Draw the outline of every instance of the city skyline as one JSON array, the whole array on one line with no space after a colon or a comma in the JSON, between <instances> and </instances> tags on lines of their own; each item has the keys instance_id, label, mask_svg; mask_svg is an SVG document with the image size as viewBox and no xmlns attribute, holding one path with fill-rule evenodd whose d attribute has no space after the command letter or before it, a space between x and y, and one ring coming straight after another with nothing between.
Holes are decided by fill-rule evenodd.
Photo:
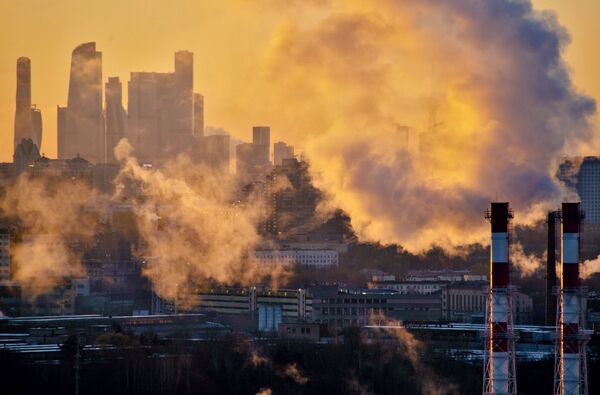
<instances>
[{"instance_id":1,"label":"city skyline","mask_svg":"<svg viewBox=\"0 0 600 395\"><path fill-rule=\"evenodd\" d=\"M194 393L498 395L536 394L585 395L600 393L600 228L600 74L595 39L600 33L600 2L554 0L214 0L132 1L27 0L0 3L0 23L10 34L0 36L0 369L7 377L2 386L15 393L136 394Z\"/></svg>"},{"instance_id":2,"label":"city skyline","mask_svg":"<svg viewBox=\"0 0 600 395\"><path fill-rule=\"evenodd\" d=\"M44 24L21 36L18 41L2 42L4 50L0 56L0 60L5 66L0 69L0 86L3 92L0 96L0 161L12 161L12 125L14 120L15 60L23 55L33 61L33 102L42 112L45 140L39 150L51 158L57 156L56 131L56 106L67 103L70 54L75 46L87 40L94 41L105 54L104 85L108 76L117 76L122 81L128 81L131 70L167 71L172 69L172 53L180 49L188 49L196 54L195 75L197 79L195 89L211 99L205 111L208 125L227 129L233 137L250 140L249 125L265 123L285 133L281 138L300 149L300 142L281 118L269 119L269 112L265 111L255 118L243 108L243 102L233 97L230 88L244 81L249 63L257 64L257 53L268 44L271 31L277 27L278 21L274 11L258 15L260 7L240 8L228 2L204 2L200 8L187 1L180 1L178 5L204 22L190 27L189 33L177 33L176 38L181 43L156 40L149 46L144 45L146 32L155 38L159 32L148 31L142 17L158 18L164 11L154 5L147 7L141 15L137 11L139 5L134 1L125 5L108 2L94 7L95 12L85 12L93 18L74 25L80 30L64 41L49 43L60 31L45 32L41 38L39 33ZM539 9L548 9L557 12L560 21L567 29L573 41L566 51L567 60L573 69L573 76L578 87L596 98L600 97L600 78L595 71L600 61L588 50L600 28L594 25L593 16L599 6L583 0L566 3L556 0L534 0L534 6ZM70 0L62 3L52 10L45 6L37 7L34 2L25 1L18 4L7 3L0 5L4 10L0 15L13 16L2 23L9 28L22 19L45 12L57 13L55 18L42 18L45 24L47 20L59 20L81 13ZM179 22L190 20L172 9L168 9L163 24L168 29L174 29ZM109 13L117 18L112 21L115 32L121 32L122 40L115 40L114 36L102 29L103 16ZM228 49L213 46L211 38L216 36L234 47ZM224 26L209 20L212 12L222 14L226 22ZM229 116L233 109L242 111L246 118ZM231 29L224 34L224 29L241 22L242 31ZM249 61L235 62L236 58L246 56L253 51ZM31 34L38 36L35 40L23 40ZM110 11L114 6L121 11L115 15ZM252 35L243 36L243 31L253 31ZM127 93L124 89L123 99L126 104Z\"/></svg>"},{"instance_id":3,"label":"city skyline","mask_svg":"<svg viewBox=\"0 0 600 395\"><path fill-rule=\"evenodd\" d=\"M346 13L337 13L334 3L299 7L300 18L289 30L284 23L291 22L289 11L273 7L268 15L271 24L253 38L252 56L247 59L236 45L226 53L239 59L232 64L223 57L199 57L194 44L178 45L174 56L189 57L187 70L178 66L155 68L136 65L136 56L128 57L127 78L108 70L105 61L108 50L95 40L103 64L93 82L95 88L94 113L87 121L79 120L94 141L101 133L98 120L102 118L102 84L117 76L121 82L121 107L129 112L127 125L122 128L138 159L149 162L161 161L159 149L174 155L196 129L191 121L200 106L194 106L194 97L202 97L202 125L214 125L209 111L227 104L230 121L242 126L236 131L224 126L234 140L253 125L267 125L278 133L276 137L306 154L315 183L324 189L339 207L350 213L362 238L402 243L415 252L439 243L448 248L483 241L483 227L476 222L476 207L498 194L510 197L516 210L530 212L527 223L543 218L545 209L556 203L561 191L553 175L560 156L569 153L582 154L595 149L595 101L569 78L570 67L562 56L569 43L558 14L543 14L528 3L501 2L502 7L462 8L448 4L408 4L399 8L389 2L378 8L374 2L349 5ZM472 21L469 29L455 31L459 41L446 32L457 28L451 23L422 25L417 21L421 12L449 12ZM244 18L266 8L266 4L238 7L208 3L194 10L202 15L202 7L222 7ZM94 153L74 148L62 158L79 154L94 164L110 156L102 140ZM71 64L67 105L79 114L71 96L77 95L77 80ZM491 47L483 52L480 35L492 27L504 40L490 41ZM243 69L222 69L218 76L201 69L208 60L225 67L239 67ZM349 35L364 38L355 46L346 46L342 39ZM209 86L228 78L229 87L210 92ZM57 123L75 125L62 108ZM393 23L385 18L396 14L406 19L405 23ZM162 94L153 105L148 93L155 89ZM447 207L462 214L456 218L443 215ZM137 112L141 98L149 103L141 116ZM463 222L475 227L472 234L462 233ZM157 145L146 154L141 141ZM421 202L410 198L415 192L428 197ZM430 39L438 34L447 37L442 43ZM148 60L158 57L152 43ZM406 55L395 60L395 46ZM537 44L539 36L548 43L548 49ZM438 201L432 211L424 201ZM504 63L489 62L490 53L494 59L505 59ZM137 138L144 133L157 136L148 139ZM463 54L449 58L445 51ZM488 27L486 21L504 21ZM75 137L75 128L63 127ZM243 70L244 82L235 80ZM169 130L169 139L164 138L162 130ZM404 225L417 226L413 233ZM379 19L371 17L370 11L378 13ZM520 89L519 101L512 100ZM267 165L263 157L256 164ZM261 150L255 142L251 150ZM50 157L42 145L40 152ZM517 187L522 180L527 188ZM46 132L44 142L52 139ZM391 213L377 207L390 208Z\"/></svg>"}]
</instances>

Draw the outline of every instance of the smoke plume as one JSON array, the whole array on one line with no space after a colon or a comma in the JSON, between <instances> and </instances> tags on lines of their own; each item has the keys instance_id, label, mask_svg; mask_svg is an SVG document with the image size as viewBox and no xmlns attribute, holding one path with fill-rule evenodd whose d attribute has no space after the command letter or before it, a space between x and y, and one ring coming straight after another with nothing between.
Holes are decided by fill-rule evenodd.
<instances>
[{"instance_id":1,"label":"smoke plume","mask_svg":"<svg viewBox=\"0 0 600 395\"><path fill-rule=\"evenodd\" d=\"M348 211L361 238L400 243L412 251L420 251L433 245L454 246L487 240L487 228L481 214L492 199L510 200L517 223L526 224L541 218L547 208L556 206L562 193L554 177L557 159L571 148L593 138L589 119L595 112L595 101L575 90L561 54L570 39L553 13L535 11L529 1L494 0L490 1L463 0L451 1L420 0L330 1L323 4L294 4L291 11L276 6L283 21L274 33L262 70L269 86L262 87L257 106L286 109L272 116L273 122L290 131L289 139L295 146L301 139L319 186L332 195L334 205Z\"/></svg>"},{"instance_id":2,"label":"smoke plume","mask_svg":"<svg viewBox=\"0 0 600 395\"><path fill-rule=\"evenodd\" d=\"M67 278L80 276L85 273L81 263L81 248L75 248L90 242L99 218L88 208L96 206L95 196L89 187L78 181L60 181L46 177L30 177L26 174L22 174L13 185L8 186L0 201L0 212L2 216L16 219L23 231L22 240L11 248L12 261L14 265L13 278L20 282L26 295L35 297L50 290Z\"/></svg>"},{"instance_id":3,"label":"smoke plume","mask_svg":"<svg viewBox=\"0 0 600 395\"><path fill-rule=\"evenodd\" d=\"M397 341L397 350L408 359L415 372L415 376L419 378L421 389L423 395L454 395L460 393L456 385L445 380L438 376L422 362L421 357L424 350L423 343L417 339L408 331L402 326L402 322L391 319L382 314L372 314L369 321L378 328L382 332L394 337Z\"/></svg>"},{"instance_id":4,"label":"smoke plume","mask_svg":"<svg viewBox=\"0 0 600 395\"><path fill-rule=\"evenodd\" d=\"M594 259L586 260L581 266L581 278L585 280L586 279L599 272L600 272L600 255Z\"/></svg>"},{"instance_id":5,"label":"smoke plume","mask_svg":"<svg viewBox=\"0 0 600 395\"><path fill-rule=\"evenodd\" d=\"M279 282L286 278L287 268L281 265L265 265L256 261L253 254L254 246L261 240L256 230L263 204L258 196L250 197L248 203L236 203L234 179L226 173L217 172L201 165L195 165L184 155L166 164L159 170L142 167L131 154L131 147L125 139L120 142L115 150L116 158L122 162L122 168L117 180L117 195L112 199L119 200L123 198L119 195L127 185L136 184L139 189L139 199L132 202L136 216L137 228L142 240L139 250L135 252L138 257L145 260L146 265L143 272L152 282L155 290L160 296L187 306L194 304L198 287L212 281L245 285L254 284L263 279L270 278L272 286L277 287Z\"/></svg>"},{"instance_id":6,"label":"smoke plume","mask_svg":"<svg viewBox=\"0 0 600 395\"><path fill-rule=\"evenodd\" d=\"M518 271L520 276L531 276L536 272L543 267L542 262L543 257L538 257L533 253L529 254L525 253L523 246L519 243L510 243L510 255L511 263Z\"/></svg>"}]
</instances>

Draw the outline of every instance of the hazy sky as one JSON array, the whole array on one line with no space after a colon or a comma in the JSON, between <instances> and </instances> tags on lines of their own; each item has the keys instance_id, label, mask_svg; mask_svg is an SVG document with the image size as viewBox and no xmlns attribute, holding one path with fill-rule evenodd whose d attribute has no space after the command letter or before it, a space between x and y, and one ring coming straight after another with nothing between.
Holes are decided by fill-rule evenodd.
<instances>
[{"instance_id":1,"label":"hazy sky","mask_svg":"<svg viewBox=\"0 0 600 395\"><path fill-rule=\"evenodd\" d=\"M126 85L131 71L173 71L173 52L180 49L192 50L195 56L195 90L205 95L206 111L206 125L222 127L241 138L250 140L251 125L268 124L274 125L272 141L295 135L289 130L278 137L277 125L268 115L282 109L265 107L262 111L251 110L253 106L246 102L262 92L248 92L255 78L262 78L253 72L267 53L272 31L281 24L276 13L251 1L237 0L173 0L168 2L156 0L105 0L96 2L76 0L0 0L0 25L3 29L0 35L0 161L12 161L16 60L19 56L28 56L32 62L32 101L43 111L44 137L41 151L53 158L56 154L56 105L66 105L70 56L74 47L83 42L96 41L98 50L103 52L103 80L116 75L122 79L126 99ZM535 7L556 10L562 23L569 31L573 40L565 56L572 67L575 83L579 88L596 98L600 98L600 61L595 40L600 34L600 26L597 22L600 11L600 2L586 0L534 0ZM298 146L303 141L290 141Z\"/></svg>"}]
</instances>

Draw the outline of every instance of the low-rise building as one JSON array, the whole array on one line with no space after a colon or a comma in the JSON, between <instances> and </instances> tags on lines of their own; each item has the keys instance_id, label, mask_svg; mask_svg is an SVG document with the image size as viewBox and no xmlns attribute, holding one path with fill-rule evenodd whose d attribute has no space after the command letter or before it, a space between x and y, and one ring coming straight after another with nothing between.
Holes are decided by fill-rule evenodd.
<instances>
[{"instance_id":1,"label":"low-rise building","mask_svg":"<svg viewBox=\"0 0 600 395\"><path fill-rule=\"evenodd\" d=\"M391 289L396 291L401 294L430 294L441 291L442 288L449 284L449 282L441 281L419 281L415 282L409 281L402 281L398 282L394 281L373 281L368 284L368 288L377 289Z\"/></svg>"},{"instance_id":2,"label":"low-rise building","mask_svg":"<svg viewBox=\"0 0 600 395\"><path fill-rule=\"evenodd\" d=\"M297 322L280 323L278 332L280 337L297 340L304 340L312 342L317 342L327 335L327 329L325 325L317 323L299 321Z\"/></svg>"},{"instance_id":3,"label":"low-rise building","mask_svg":"<svg viewBox=\"0 0 600 395\"><path fill-rule=\"evenodd\" d=\"M334 286L312 287L313 301L313 321L325 324L334 331L350 326L363 326L371 324L375 321L390 319L406 321L429 322L436 322L440 321L442 314L441 298L439 293L427 294L401 294L394 290L384 289L340 288Z\"/></svg>"},{"instance_id":4,"label":"low-rise building","mask_svg":"<svg viewBox=\"0 0 600 395\"><path fill-rule=\"evenodd\" d=\"M337 251L328 249L308 250L291 249L289 250L259 250L255 251L255 257L262 263L293 264L318 267L323 268L337 266L339 262L339 255Z\"/></svg>"},{"instance_id":5,"label":"low-rise building","mask_svg":"<svg viewBox=\"0 0 600 395\"><path fill-rule=\"evenodd\" d=\"M451 322L478 323L483 323L488 295L488 282L480 282L456 283L450 284L443 288L441 293L443 312L442 316L444 321ZM512 292L512 300L513 320L515 324L531 324L533 315L533 303L531 298L527 295L514 289Z\"/></svg>"},{"instance_id":6,"label":"low-rise building","mask_svg":"<svg viewBox=\"0 0 600 395\"><path fill-rule=\"evenodd\" d=\"M195 311L216 313L221 316L243 316L251 318L255 322L254 329L266 332L277 332L281 323L300 321L310 321L312 317L312 295L304 289L281 289L277 290L252 287L248 288L215 288L201 291L198 295ZM155 303L154 313L173 312L174 306L164 303Z\"/></svg>"}]
</instances>

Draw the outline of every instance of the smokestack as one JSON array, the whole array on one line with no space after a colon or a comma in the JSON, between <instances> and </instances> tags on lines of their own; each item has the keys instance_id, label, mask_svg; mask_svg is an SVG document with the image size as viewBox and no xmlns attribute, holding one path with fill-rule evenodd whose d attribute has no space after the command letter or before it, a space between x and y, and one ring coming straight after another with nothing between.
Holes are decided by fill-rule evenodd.
<instances>
[{"instance_id":1,"label":"smokestack","mask_svg":"<svg viewBox=\"0 0 600 395\"><path fill-rule=\"evenodd\" d=\"M580 239L580 231L583 214L580 208L580 203L563 203L561 215L561 275L559 301L559 308L557 320L557 347L555 357L555 394L587 394L587 372L586 353L587 337L584 330L583 301L585 297L580 286L579 267Z\"/></svg>"},{"instance_id":2,"label":"smokestack","mask_svg":"<svg viewBox=\"0 0 600 395\"><path fill-rule=\"evenodd\" d=\"M556 296L554 293L554 289L558 284L556 272L556 231L555 227L557 216L557 211L548 212L547 223L547 260L546 273L545 318L545 325L550 326L555 325L556 319Z\"/></svg>"},{"instance_id":3,"label":"smokestack","mask_svg":"<svg viewBox=\"0 0 600 395\"><path fill-rule=\"evenodd\" d=\"M516 394L516 384L514 350L514 331L513 326L510 281L509 246L509 222L513 216L508 202L493 202L491 206L491 211L486 212L486 218L491 221L491 252L490 283L486 313L486 320L483 394Z\"/></svg>"}]
</instances>

